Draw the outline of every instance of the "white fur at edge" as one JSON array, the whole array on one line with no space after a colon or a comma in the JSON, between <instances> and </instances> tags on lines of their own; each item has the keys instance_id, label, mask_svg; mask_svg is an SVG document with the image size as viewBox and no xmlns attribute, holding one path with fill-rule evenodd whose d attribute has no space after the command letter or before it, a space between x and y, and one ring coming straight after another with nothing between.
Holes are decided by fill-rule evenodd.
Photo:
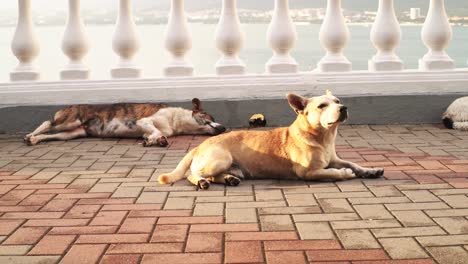
<instances>
[{"instance_id":1,"label":"white fur at edge","mask_svg":"<svg viewBox=\"0 0 468 264\"><path fill-rule=\"evenodd\" d=\"M456 99L448 108L446 112L444 113L443 118L450 118L453 122L453 128L459 130L468 130L468 97L463 97Z\"/></svg>"}]
</instances>

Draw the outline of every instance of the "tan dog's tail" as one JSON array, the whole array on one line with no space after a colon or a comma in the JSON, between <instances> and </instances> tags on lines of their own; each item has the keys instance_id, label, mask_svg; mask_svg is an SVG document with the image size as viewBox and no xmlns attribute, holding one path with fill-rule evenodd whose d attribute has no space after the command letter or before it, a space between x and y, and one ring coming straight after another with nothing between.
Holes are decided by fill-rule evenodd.
<instances>
[{"instance_id":1,"label":"tan dog's tail","mask_svg":"<svg viewBox=\"0 0 468 264\"><path fill-rule=\"evenodd\" d=\"M190 167L194 156L195 154L195 149L193 149L185 156L177 166L171 173L161 174L158 178L159 183L162 184L167 184L175 182L180 180L184 178L187 171Z\"/></svg>"}]
</instances>

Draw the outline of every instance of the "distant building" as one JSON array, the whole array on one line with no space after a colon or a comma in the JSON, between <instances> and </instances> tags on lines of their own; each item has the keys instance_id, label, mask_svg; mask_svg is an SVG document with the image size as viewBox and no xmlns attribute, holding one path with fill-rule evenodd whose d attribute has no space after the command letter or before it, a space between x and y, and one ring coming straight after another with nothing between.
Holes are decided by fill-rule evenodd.
<instances>
[{"instance_id":1,"label":"distant building","mask_svg":"<svg viewBox=\"0 0 468 264\"><path fill-rule=\"evenodd\" d=\"M415 20L421 18L421 9L419 8L410 8L410 18L411 20Z\"/></svg>"}]
</instances>

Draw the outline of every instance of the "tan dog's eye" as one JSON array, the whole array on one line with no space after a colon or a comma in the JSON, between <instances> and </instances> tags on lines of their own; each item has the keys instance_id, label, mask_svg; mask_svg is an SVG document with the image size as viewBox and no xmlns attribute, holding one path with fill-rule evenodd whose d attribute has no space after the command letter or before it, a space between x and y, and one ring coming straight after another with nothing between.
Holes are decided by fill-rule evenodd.
<instances>
[{"instance_id":1,"label":"tan dog's eye","mask_svg":"<svg viewBox=\"0 0 468 264\"><path fill-rule=\"evenodd\" d=\"M334 101L336 104L340 104L340 99L339 101L338 99Z\"/></svg>"},{"instance_id":2,"label":"tan dog's eye","mask_svg":"<svg viewBox=\"0 0 468 264\"><path fill-rule=\"evenodd\" d=\"M327 107L329 105L325 103L322 104L321 103L318 107L319 109L323 109Z\"/></svg>"}]
</instances>

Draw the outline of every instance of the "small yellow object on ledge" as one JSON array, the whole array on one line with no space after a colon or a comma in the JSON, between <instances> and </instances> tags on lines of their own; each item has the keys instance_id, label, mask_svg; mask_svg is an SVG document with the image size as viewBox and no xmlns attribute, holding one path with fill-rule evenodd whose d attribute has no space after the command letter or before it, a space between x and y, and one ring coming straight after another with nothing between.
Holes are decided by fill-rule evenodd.
<instances>
[{"instance_id":1,"label":"small yellow object on ledge","mask_svg":"<svg viewBox=\"0 0 468 264\"><path fill-rule=\"evenodd\" d=\"M265 127L267 123L267 122L264 115L262 114L255 114L251 116L249 120L249 126L254 128L257 127Z\"/></svg>"}]
</instances>

